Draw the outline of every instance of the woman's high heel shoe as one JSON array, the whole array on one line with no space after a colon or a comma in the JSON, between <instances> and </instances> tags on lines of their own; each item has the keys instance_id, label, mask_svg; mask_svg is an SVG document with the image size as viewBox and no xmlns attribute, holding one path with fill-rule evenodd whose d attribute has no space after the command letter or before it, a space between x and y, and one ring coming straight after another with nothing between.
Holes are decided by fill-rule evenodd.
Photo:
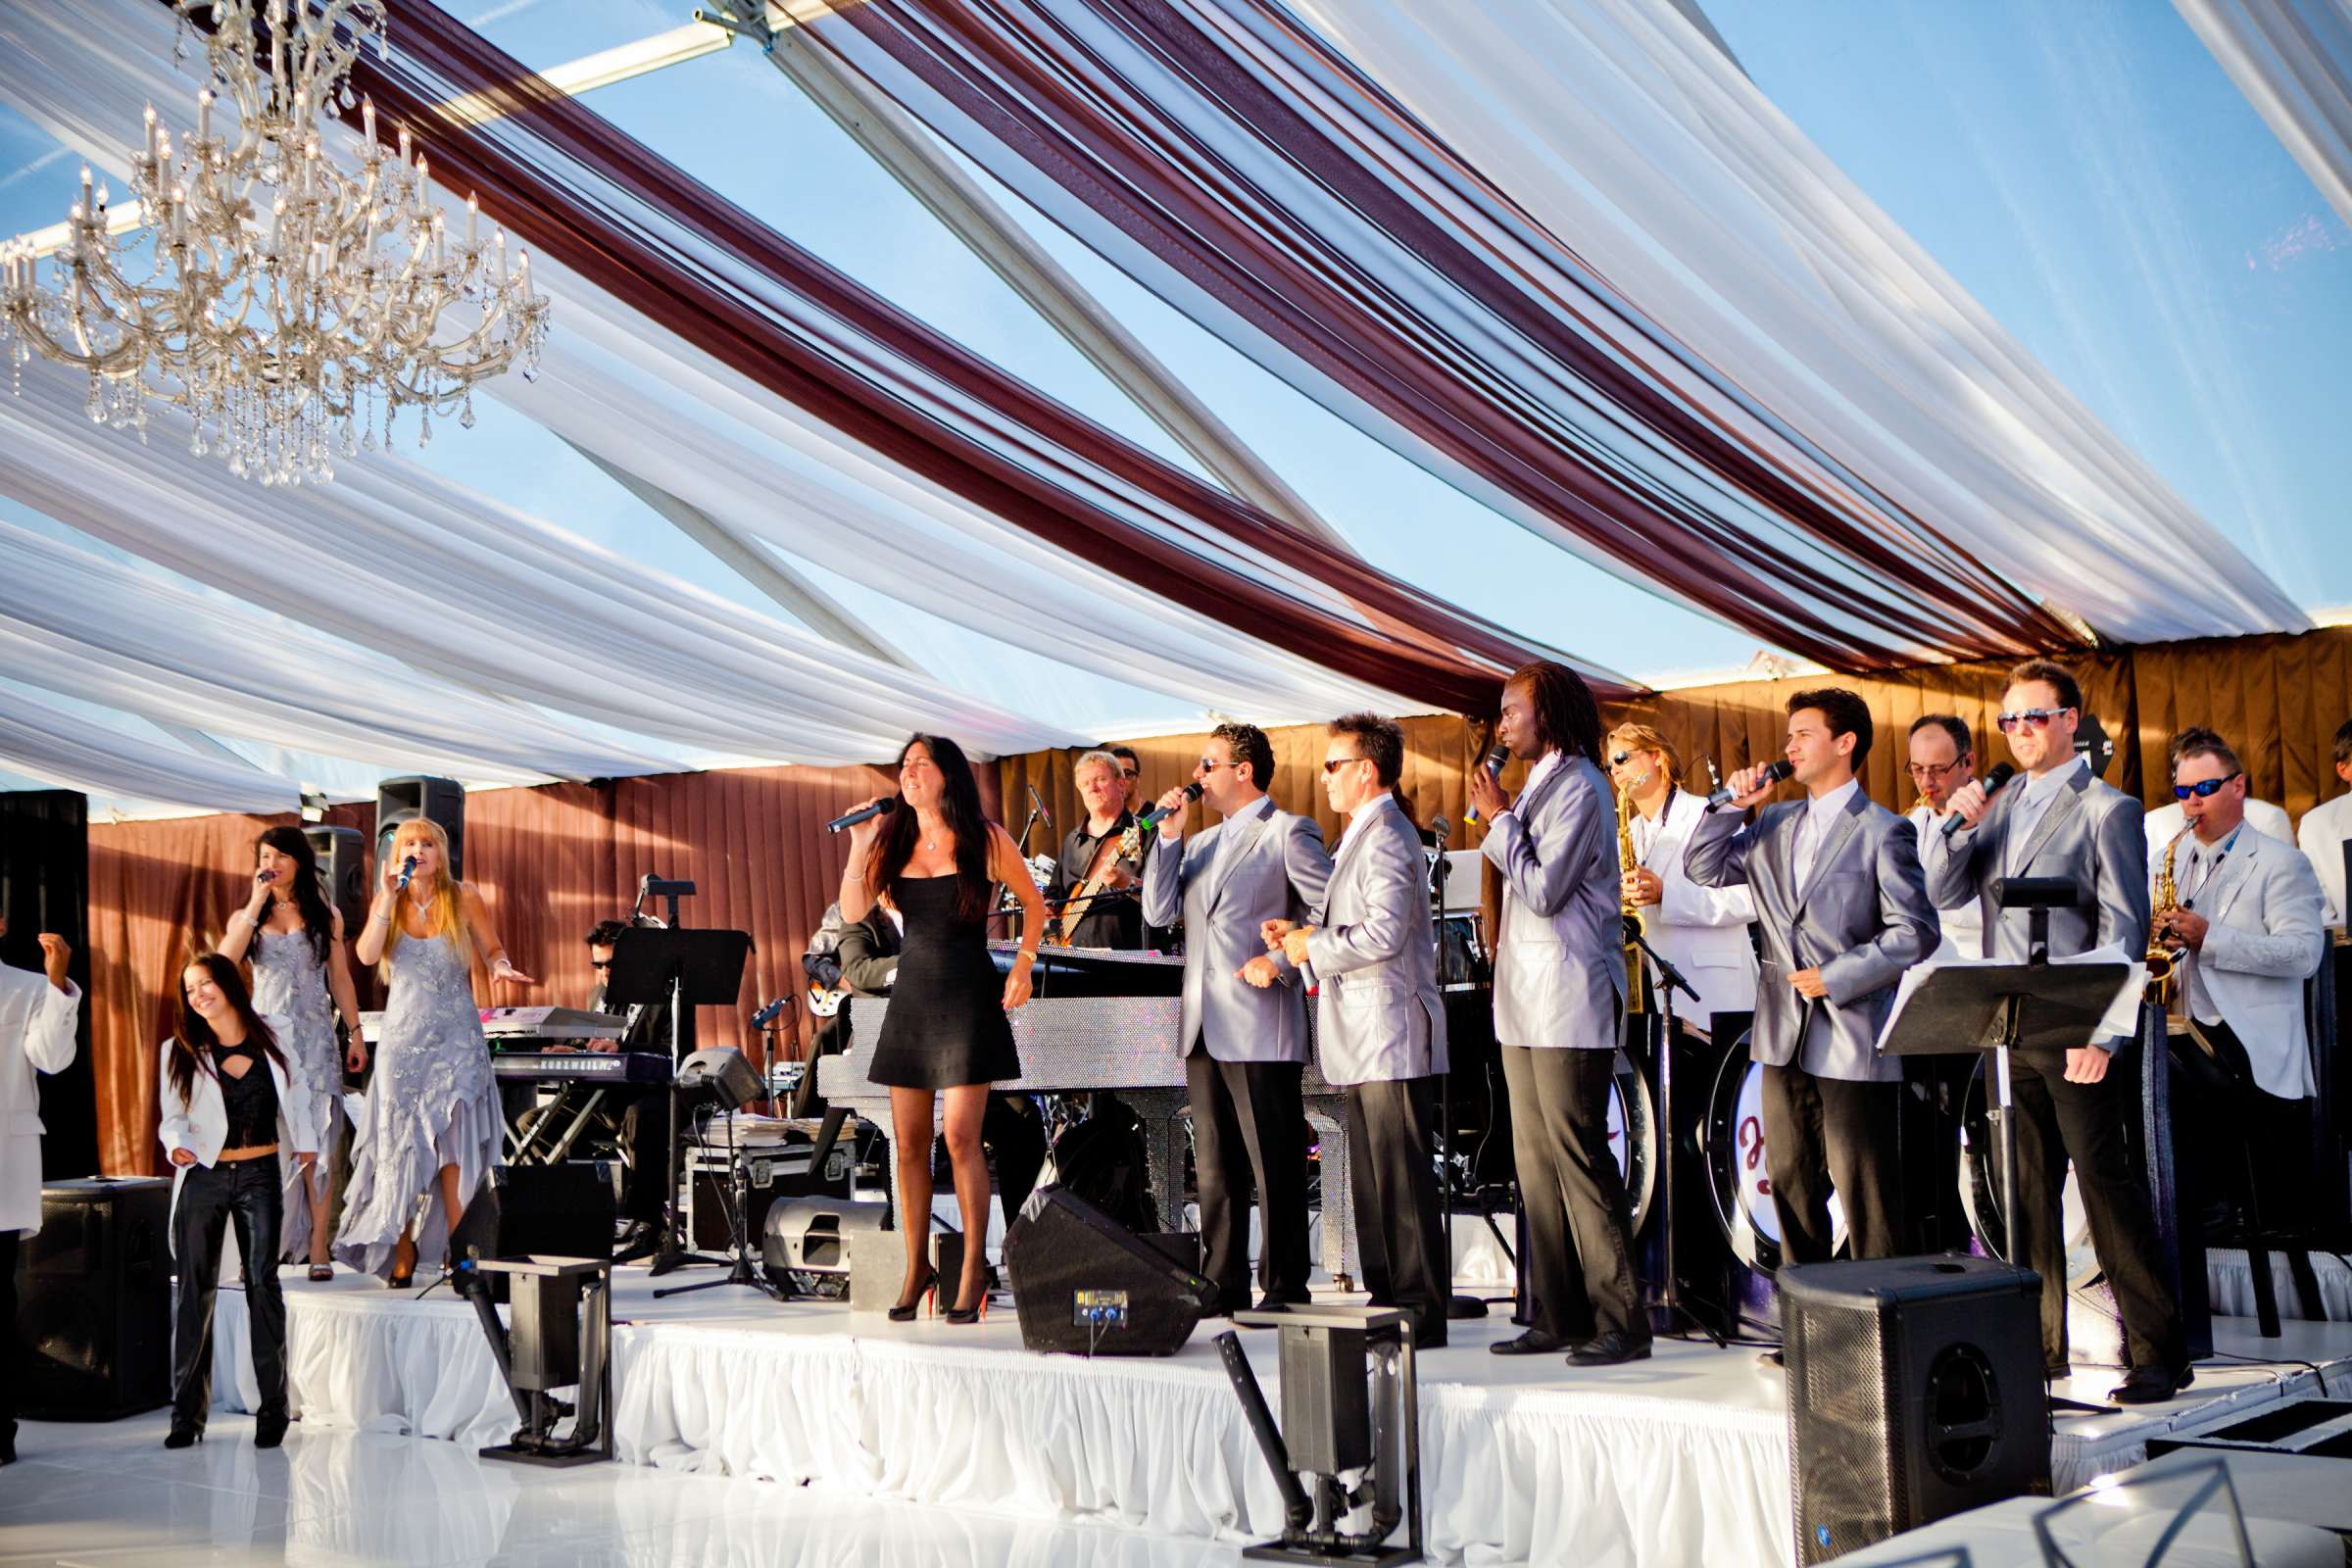
<instances>
[{"instance_id":1,"label":"woman's high heel shoe","mask_svg":"<svg viewBox=\"0 0 2352 1568\"><path fill-rule=\"evenodd\" d=\"M936 1311L937 1275L936 1268L926 1265L923 1278L909 1296L887 1309L886 1316L892 1322L909 1322L914 1320L919 1310L929 1301Z\"/></svg>"},{"instance_id":2,"label":"woman's high heel shoe","mask_svg":"<svg viewBox=\"0 0 2352 1568\"><path fill-rule=\"evenodd\" d=\"M184 1449L202 1441L203 1434L201 1428L174 1420L164 1445L169 1449Z\"/></svg>"},{"instance_id":3,"label":"woman's high heel shoe","mask_svg":"<svg viewBox=\"0 0 2352 1568\"><path fill-rule=\"evenodd\" d=\"M989 1298L985 1285L976 1301L968 1306L960 1304L952 1307L943 1315L950 1324L968 1325L984 1321Z\"/></svg>"}]
</instances>

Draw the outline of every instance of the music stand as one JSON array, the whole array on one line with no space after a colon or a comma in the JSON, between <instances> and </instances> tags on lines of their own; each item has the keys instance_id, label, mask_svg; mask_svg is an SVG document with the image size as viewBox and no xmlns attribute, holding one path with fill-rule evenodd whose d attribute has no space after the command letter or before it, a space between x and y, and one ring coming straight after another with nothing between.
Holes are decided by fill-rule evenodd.
<instances>
[{"instance_id":1,"label":"music stand","mask_svg":"<svg viewBox=\"0 0 2352 1568\"><path fill-rule=\"evenodd\" d=\"M606 991L608 1006L668 1004L673 1069L695 1051L694 1007L705 1004L731 1005L739 1000L744 968L753 944L750 934L739 930L640 929L626 929L617 936ZM659 1276L686 1263L726 1264L729 1260L687 1252L683 1247L675 1192L679 1136L678 1098L674 1085L669 1089L661 1248L651 1262L651 1272Z\"/></svg>"},{"instance_id":2,"label":"music stand","mask_svg":"<svg viewBox=\"0 0 2352 1568\"><path fill-rule=\"evenodd\" d=\"M2049 909L2079 904L2080 890L2064 879L2012 877L1996 885L1999 907L2029 909L2029 960L2025 963L1942 966L1930 972L1909 998L1879 1048L1885 1054L1938 1054L1989 1050L1993 1056L1993 1105L2001 1188L2003 1260L2019 1267L2015 1130L2010 1053L2019 1048L2073 1049L2090 1045L2132 970L2127 962L2052 964L2048 956Z\"/></svg>"},{"instance_id":3,"label":"music stand","mask_svg":"<svg viewBox=\"0 0 2352 1568\"><path fill-rule=\"evenodd\" d=\"M1642 1301L1643 1307L1665 1313L1673 1335L1678 1318L1697 1328L1718 1349L1728 1347L1727 1336L1685 1301L1678 1267L1675 1217L1678 1155L1673 1058L1679 1028L1674 1006L1674 993L1678 988L1694 1003L1702 1000L1679 969L1652 947L1641 927L1629 922L1626 930L1638 952L1634 962L1653 965L1649 994L1661 1003L1656 1053L1659 1120L1663 1133L1663 1167L1660 1173L1659 1203L1662 1249L1663 1280L1656 1298ZM1628 1012L1621 1016L1622 1037L1629 1041L1638 1015ZM1724 1310L1727 1327L1737 1330L1737 1314ZM1627 1104L1629 1122L1633 1107Z\"/></svg>"}]
</instances>

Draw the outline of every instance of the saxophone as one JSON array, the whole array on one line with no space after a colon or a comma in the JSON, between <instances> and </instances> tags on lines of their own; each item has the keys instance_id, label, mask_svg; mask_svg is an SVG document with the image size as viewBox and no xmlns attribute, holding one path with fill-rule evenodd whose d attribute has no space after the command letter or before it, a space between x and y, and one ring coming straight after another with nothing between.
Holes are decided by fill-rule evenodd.
<instances>
[{"instance_id":1,"label":"saxophone","mask_svg":"<svg viewBox=\"0 0 2352 1568\"><path fill-rule=\"evenodd\" d=\"M2165 1010L2169 1018L2185 1018L2184 987L2180 970L2181 954L2163 945L2158 934L2166 917L2179 906L2175 869L2178 845L2192 829L2184 826L2166 846L2152 902L2151 932L2144 959L2147 971L2144 1001Z\"/></svg>"},{"instance_id":2,"label":"saxophone","mask_svg":"<svg viewBox=\"0 0 2352 1568\"><path fill-rule=\"evenodd\" d=\"M1625 933L1625 964L1627 977L1626 1009L1631 1015L1649 1011L1644 957L1636 940L1645 929L1642 907L1626 896L1621 903ZM1629 789L1621 786L1617 792L1618 832L1621 878L1635 870L1638 864L1631 832L1632 817L1635 810Z\"/></svg>"}]
</instances>

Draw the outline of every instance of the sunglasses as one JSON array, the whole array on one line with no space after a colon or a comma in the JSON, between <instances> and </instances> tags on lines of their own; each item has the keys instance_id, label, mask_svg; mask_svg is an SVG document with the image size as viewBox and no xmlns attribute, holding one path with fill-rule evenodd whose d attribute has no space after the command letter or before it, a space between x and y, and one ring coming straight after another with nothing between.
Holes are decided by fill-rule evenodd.
<instances>
[{"instance_id":1,"label":"sunglasses","mask_svg":"<svg viewBox=\"0 0 2352 1568\"><path fill-rule=\"evenodd\" d=\"M1322 763L1323 771L1327 774L1335 773L1340 767L1368 760L1363 758L1341 758L1327 760Z\"/></svg>"},{"instance_id":2,"label":"sunglasses","mask_svg":"<svg viewBox=\"0 0 2352 1568\"><path fill-rule=\"evenodd\" d=\"M1123 768L1120 770L1122 778L1132 780L1140 777L1140 769Z\"/></svg>"},{"instance_id":3,"label":"sunglasses","mask_svg":"<svg viewBox=\"0 0 2352 1568\"><path fill-rule=\"evenodd\" d=\"M1198 760L1199 768L1204 772L1213 772L1221 768L1229 768L1238 765L1232 762L1215 760L1206 757L1202 757Z\"/></svg>"},{"instance_id":4,"label":"sunglasses","mask_svg":"<svg viewBox=\"0 0 2352 1568\"><path fill-rule=\"evenodd\" d=\"M608 970L612 967L612 960L603 960L601 961L592 961L592 970L599 971Z\"/></svg>"},{"instance_id":5,"label":"sunglasses","mask_svg":"<svg viewBox=\"0 0 2352 1568\"><path fill-rule=\"evenodd\" d=\"M2206 780L2190 785L2177 784L2173 786L2173 792L2177 800L2184 802L2193 796L2200 799L2210 798L2230 782L2242 776L2242 770L2232 772L2219 778Z\"/></svg>"},{"instance_id":6,"label":"sunglasses","mask_svg":"<svg viewBox=\"0 0 2352 1568\"><path fill-rule=\"evenodd\" d=\"M2017 733L2027 728L2044 729L2057 717L2074 710L2070 708L2027 710L2021 712L2003 712L1997 715L1996 724L2003 733Z\"/></svg>"}]
</instances>

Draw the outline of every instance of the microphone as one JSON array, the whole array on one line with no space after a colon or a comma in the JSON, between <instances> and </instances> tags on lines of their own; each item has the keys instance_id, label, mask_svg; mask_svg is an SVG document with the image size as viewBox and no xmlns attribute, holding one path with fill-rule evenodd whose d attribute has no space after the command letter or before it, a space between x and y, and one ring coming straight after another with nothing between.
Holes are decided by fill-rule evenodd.
<instances>
[{"instance_id":1,"label":"microphone","mask_svg":"<svg viewBox=\"0 0 2352 1568\"><path fill-rule=\"evenodd\" d=\"M1483 765L1487 776L1491 779L1496 779L1512 754L1506 745L1496 744L1491 749ZM1465 819L1472 824L1483 820L1474 807L1465 811Z\"/></svg>"},{"instance_id":2,"label":"microphone","mask_svg":"<svg viewBox=\"0 0 2352 1568\"><path fill-rule=\"evenodd\" d=\"M1053 827L1053 818L1049 809L1032 782L1026 786L1033 808L1046 827L1051 831Z\"/></svg>"},{"instance_id":3,"label":"microphone","mask_svg":"<svg viewBox=\"0 0 2352 1568\"><path fill-rule=\"evenodd\" d=\"M396 882L396 891L404 891L409 886L417 862L417 858L412 854L406 858Z\"/></svg>"},{"instance_id":4,"label":"microphone","mask_svg":"<svg viewBox=\"0 0 2352 1568\"><path fill-rule=\"evenodd\" d=\"M1765 766L1756 782L1759 788L1774 785L1790 777L1794 767L1784 758L1775 760ZM1705 810L1714 811L1732 804L1739 798L1738 792L1726 785L1711 792L1705 800Z\"/></svg>"},{"instance_id":5,"label":"microphone","mask_svg":"<svg viewBox=\"0 0 2352 1568\"><path fill-rule=\"evenodd\" d=\"M1437 851L1443 854L1446 847L1452 826L1445 816L1441 815L1434 818L1429 826Z\"/></svg>"},{"instance_id":6,"label":"microphone","mask_svg":"<svg viewBox=\"0 0 2352 1568\"><path fill-rule=\"evenodd\" d=\"M266 886L274 883L277 874L272 870L266 869L259 872L256 879L258 884Z\"/></svg>"},{"instance_id":7,"label":"microphone","mask_svg":"<svg viewBox=\"0 0 2352 1568\"><path fill-rule=\"evenodd\" d=\"M790 1005L793 999L789 992L758 1009L752 1016L751 1025L755 1030L762 1029L772 1022Z\"/></svg>"},{"instance_id":8,"label":"microphone","mask_svg":"<svg viewBox=\"0 0 2352 1568\"><path fill-rule=\"evenodd\" d=\"M837 834L850 827L879 815L886 814L897 808L899 802L897 796L881 798L872 805L849 812L826 823L827 832Z\"/></svg>"},{"instance_id":9,"label":"microphone","mask_svg":"<svg viewBox=\"0 0 2352 1568\"><path fill-rule=\"evenodd\" d=\"M1155 804L1138 817L1138 827L1148 830L1154 828L1163 820L1182 808L1164 808ZM1184 786L1183 794L1186 804L1198 801L1202 795L1202 785L1195 781Z\"/></svg>"},{"instance_id":10,"label":"microphone","mask_svg":"<svg viewBox=\"0 0 2352 1568\"><path fill-rule=\"evenodd\" d=\"M1996 765L1983 781L1988 798L1998 793L2015 774L2016 768L2009 762L2003 762ZM1947 842L1965 824L1957 811L1951 813L1942 830L1943 837Z\"/></svg>"}]
</instances>

